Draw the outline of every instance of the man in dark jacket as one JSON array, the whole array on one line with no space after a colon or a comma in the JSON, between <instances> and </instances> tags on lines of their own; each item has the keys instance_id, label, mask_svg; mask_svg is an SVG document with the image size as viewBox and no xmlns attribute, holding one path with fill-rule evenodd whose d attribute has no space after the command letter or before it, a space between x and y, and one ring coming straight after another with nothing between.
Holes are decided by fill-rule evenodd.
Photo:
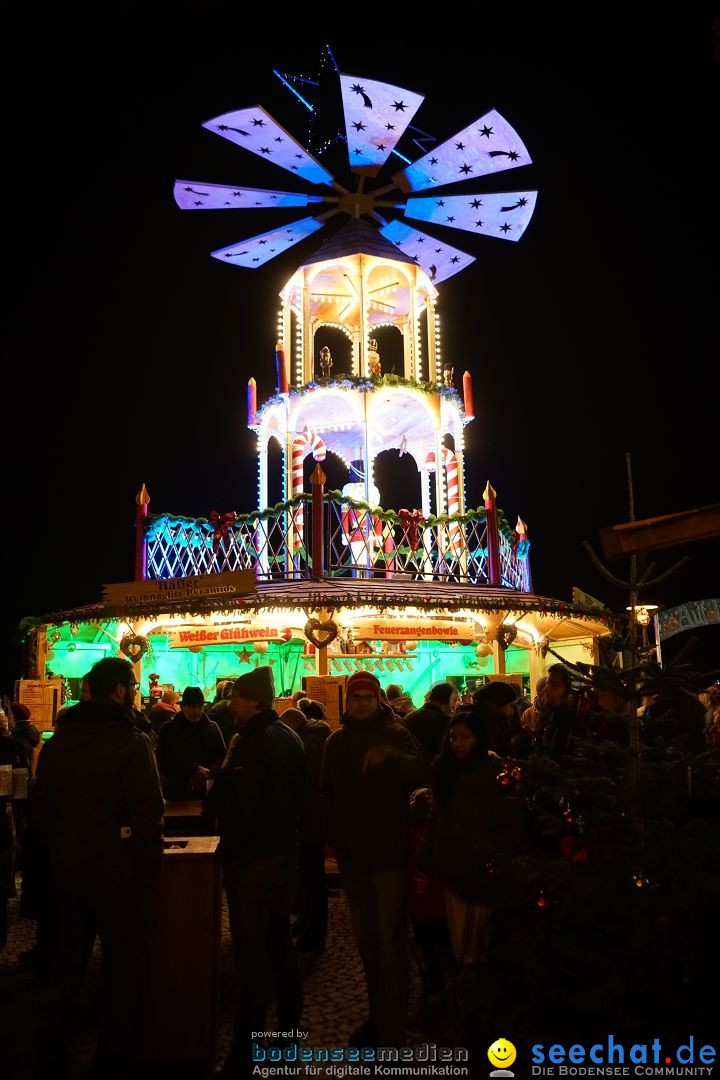
<instances>
[{"instance_id":1,"label":"man in dark jacket","mask_svg":"<svg viewBox=\"0 0 720 1080\"><path fill-rule=\"evenodd\" d=\"M305 765L303 748L299 737L280 721L273 707L275 696L272 668L263 665L235 680L230 703L237 729L224 764L205 800L205 811L218 818L220 837L218 851L227 895L237 980L237 1001L233 1047L221 1074L228 1077L244 1077L252 1074L251 1032L263 1031L274 985L277 998L277 1028L286 1032L298 1027L302 1008L300 976L290 931L290 909L297 873L298 824L304 801Z\"/></svg>"},{"instance_id":2,"label":"man in dark jacket","mask_svg":"<svg viewBox=\"0 0 720 1080\"><path fill-rule=\"evenodd\" d=\"M204 712L204 696L200 687L186 687L181 698L181 711L161 727L158 737L157 760L166 796L170 801L204 797L208 780L214 777L222 764L226 748L220 729Z\"/></svg>"},{"instance_id":3,"label":"man in dark jacket","mask_svg":"<svg viewBox=\"0 0 720 1080\"><path fill-rule=\"evenodd\" d=\"M31 713L26 705L15 701L11 706L14 722L14 736L25 744L28 761L28 766L32 775L33 752L40 742L40 734L37 728L30 720Z\"/></svg>"},{"instance_id":4,"label":"man in dark jacket","mask_svg":"<svg viewBox=\"0 0 720 1080\"><path fill-rule=\"evenodd\" d=\"M361 670L350 677L346 685L347 709L340 728L327 740L323 773L323 792L330 840L335 849L365 973L370 1007L369 1019L351 1037L352 1046L403 1046L407 1017L406 880L409 851L409 794L423 782L426 770L421 751L411 735L380 702L380 682L373 674Z\"/></svg>"},{"instance_id":5,"label":"man in dark jacket","mask_svg":"<svg viewBox=\"0 0 720 1080\"><path fill-rule=\"evenodd\" d=\"M406 726L420 746L428 768L440 750L443 739L447 733L450 721L460 699L459 691L450 683L445 682L434 685L428 693L425 704L422 708L408 713L405 718Z\"/></svg>"},{"instance_id":6,"label":"man in dark jacket","mask_svg":"<svg viewBox=\"0 0 720 1080\"><path fill-rule=\"evenodd\" d=\"M120 1075L132 1053L140 1022L144 952L149 920L150 882L161 869L163 845L163 800L156 765L147 737L134 726L132 711L136 683L132 666L120 658L105 658L94 665L89 674L90 699L69 709L39 758L34 804L37 825L49 846L59 911L59 943L52 971L66 1005L82 981L96 932L100 934L103 957L104 993L98 1054L103 1076ZM58 1011L58 1023L64 1028L63 1009Z\"/></svg>"}]
</instances>

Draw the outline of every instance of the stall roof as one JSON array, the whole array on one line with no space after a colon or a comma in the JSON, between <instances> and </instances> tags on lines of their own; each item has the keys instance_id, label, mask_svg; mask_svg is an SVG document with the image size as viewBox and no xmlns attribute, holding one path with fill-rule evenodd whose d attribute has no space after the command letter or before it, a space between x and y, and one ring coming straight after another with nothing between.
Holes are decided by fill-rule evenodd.
<instances>
[{"instance_id":1,"label":"stall roof","mask_svg":"<svg viewBox=\"0 0 720 1080\"><path fill-rule=\"evenodd\" d=\"M222 607L216 600L145 605L130 605L120 608L97 603L65 611L52 613L38 621L49 625L67 622L93 622L132 617L156 617L160 615L207 615L216 612L240 614L244 611L260 611L275 608L295 608L305 611L362 607L396 608L405 606L433 611L440 609L450 612L464 610L503 612L518 614L534 612L553 623L553 636L571 637L586 633L602 635L610 632L611 613L590 612L566 602L505 588L430 581L396 579L335 579L259 582L255 593L235 600L229 598ZM562 620L565 632L560 634L557 620Z\"/></svg>"}]
</instances>

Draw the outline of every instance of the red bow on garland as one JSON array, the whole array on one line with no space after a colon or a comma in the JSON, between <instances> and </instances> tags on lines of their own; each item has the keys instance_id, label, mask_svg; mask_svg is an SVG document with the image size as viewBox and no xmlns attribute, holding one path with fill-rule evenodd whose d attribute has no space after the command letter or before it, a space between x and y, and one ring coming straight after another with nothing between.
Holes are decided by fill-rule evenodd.
<instances>
[{"instance_id":1,"label":"red bow on garland","mask_svg":"<svg viewBox=\"0 0 720 1080\"><path fill-rule=\"evenodd\" d=\"M401 526L405 529L409 545L413 555L417 552L420 540L420 535L419 531L420 527L426 525L421 510L415 509L411 511L407 509L399 509L398 516Z\"/></svg>"},{"instance_id":2,"label":"red bow on garland","mask_svg":"<svg viewBox=\"0 0 720 1080\"><path fill-rule=\"evenodd\" d=\"M234 522L237 514L233 511L221 515L216 511L212 511L209 518L210 522L214 527L213 544L213 551L216 555L217 553L221 539L227 543L229 540L229 528Z\"/></svg>"}]
</instances>

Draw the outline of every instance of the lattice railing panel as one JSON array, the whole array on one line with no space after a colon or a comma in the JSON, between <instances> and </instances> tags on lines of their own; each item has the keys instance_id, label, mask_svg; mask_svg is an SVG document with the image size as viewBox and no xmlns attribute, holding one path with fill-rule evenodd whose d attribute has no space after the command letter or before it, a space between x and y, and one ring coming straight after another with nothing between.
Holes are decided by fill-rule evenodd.
<instances>
[{"instance_id":1,"label":"lattice railing panel","mask_svg":"<svg viewBox=\"0 0 720 1080\"><path fill-rule=\"evenodd\" d=\"M502 585L520 591L528 592L531 590L529 561L526 548L524 555L520 555L516 548L501 536L499 554Z\"/></svg>"},{"instance_id":2,"label":"lattice railing panel","mask_svg":"<svg viewBox=\"0 0 720 1080\"><path fill-rule=\"evenodd\" d=\"M164 579L247 569L252 569L261 580L309 577L309 566L305 547L294 547L298 533L300 502L277 514L244 520L228 526L217 545L217 551L213 550L214 528L209 523L168 517L154 520L148 532L147 547L147 578ZM307 536L309 513L305 511L305 532Z\"/></svg>"},{"instance_id":3,"label":"lattice railing panel","mask_svg":"<svg viewBox=\"0 0 720 1080\"><path fill-rule=\"evenodd\" d=\"M429 525L420 521L401 523L396 520L386 521L371 512L329 502L326 572L334 576L377 577L391 578L399 574L408 575L417 580L434 580L488 584L487 523L472 517Z\"/></svg>"}]
</instances>

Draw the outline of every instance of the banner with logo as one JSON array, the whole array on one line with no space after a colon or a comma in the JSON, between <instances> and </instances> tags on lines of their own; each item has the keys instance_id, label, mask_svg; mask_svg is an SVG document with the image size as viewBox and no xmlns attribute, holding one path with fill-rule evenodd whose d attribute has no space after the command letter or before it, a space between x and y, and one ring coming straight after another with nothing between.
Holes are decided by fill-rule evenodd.
<instances>
[{"instance_id":1,"label":"banner with logo","mask_svg":"<svg viewBox=\"0 0 720 1080\"><path fill-rule=\"evenodd\" d=\"M660 640L662 641L684 631L716 625L720 626L720 599L709 599L691 602L663 611L658 618Z\"/></svg>"}]
</instances>

